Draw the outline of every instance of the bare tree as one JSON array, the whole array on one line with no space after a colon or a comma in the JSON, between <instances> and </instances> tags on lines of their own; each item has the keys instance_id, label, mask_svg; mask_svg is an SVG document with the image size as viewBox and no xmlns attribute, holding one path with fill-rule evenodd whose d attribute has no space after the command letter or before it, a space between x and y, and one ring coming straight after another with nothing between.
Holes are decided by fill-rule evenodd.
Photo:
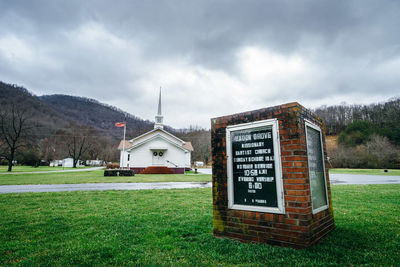
<instances>
[{"instance_id":1,"label":"bare tree","mask_svg":"<svg viewBox=\"0 0 400 267\"><path fill-rule=\"evenodd\" d=\"M28 133L31 128L29 122L29 118L30 118L25 110L14 103L9 104L4 104L0 112L0 154L7 159L8 163L8 171L11 172L15 155L17 150L26 144L26 140Z\"/></svg>"},{"instance_id":2,"label":"bare tree","mask_svg":"<svg viewBox=\"0 0 400 267\"><path fill-rule=\"evenodd\" d=\"M58 141L56 137L51 136L43 139L39 140L37 144L41 159L46 161L46 163L50 163L53 160L57 159L58 154L60 153L59 150Z\"/></svg>"},{"instance_id":3,"label":"bare tree","mask_svg":"<svg viewBox=\"0 0 400 267\"><path fill-rule=\"evenodd\" d=\"M92 128L84 126L80 126L74 123L67 125L68 131L60 131L56 134L63 139L64 146L69 157L73 158L73 168L76 168L78 161L82 159L93 144L93 140L94 132Z\"/></svg>"},{"instance_id":4,"label":"bare tree","mask_svg":"<svg viewBox=\"0 0 400 267\"><path fill-rule=\"evenodd\" d=\"M211 132L198 126L190 126L190 128L181 130L181 131L176 133L177 136L183 140L191 142L194 149L192 153L192 161L203 161L207 165L211 157Z\"/></svg>"}]
</instances>

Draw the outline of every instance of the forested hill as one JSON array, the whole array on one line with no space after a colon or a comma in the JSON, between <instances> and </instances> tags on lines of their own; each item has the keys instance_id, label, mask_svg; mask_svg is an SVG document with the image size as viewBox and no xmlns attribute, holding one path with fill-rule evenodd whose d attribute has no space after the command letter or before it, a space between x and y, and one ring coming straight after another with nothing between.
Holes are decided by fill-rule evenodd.
<instances>
[{"instance_id":1,"label":"forested hill","mask_svg":"<svg viewBox=\"0 0 400 267\"><path fill-rule=\"evenodd\" d=\"M394 98L382 103L375 103L367 105L349 105L345 104L329 106L325 105L315 109L314 112L324 121L327 135L334 135L338 134L345 129L348 124L357 121L370 121L377 125L382 125L394 126L399 125L400 119L400 98Z\"/></svg>"},{"instance_id":2,"label":"forested hill","mask_svg":"<svg viewBox=\"0 0 400 267\"><path fill-rule=\"evenodd\" d=\"M153 123L147 120L144 120L123 111L115 107L101 103L96 100L87 98L64 95L47 95L38 97L22 87L16 85L4 83L0 81L0 102L3 106L8 103L15 103L19 108L23 108L28 113L31 120L35 122L35 134L40 138L53 135L58 130L63 128L70 123L75 123L79 125L89 126L95 130L102 136L110 140L118 141L122 138L121 129L114 126L114 123L123 120L126 113L127 118L127 136L134 136L147 131L153 128Z\"/></svg>"},{"instance_id":3,"label":"forested hill","mask_svg":"<svg viewBox=\"0 0 400 267\"><path fill-rule=\"evenodd\" d=\"M41 100L54 109L65 118L70 121L74 121L79 124L89 126L101 133L108 135L117 140L121 139L121 130L113 125L116 122L123 121L126 113L127 124L128 136L135 135L148 131L153 128L153 123L147 120L143 120L133 115L124 112L118 108L105 104L93 99L66 95L45 95L40 97Z\"/></svg>"},{"instance_id":4,"label":"forested hill","mask_svg":"<svg viewBox=\"0 0 400 267\"><path fill-rule=\"evenodd\" d=\"M338 135L347 128L350 124L362 122L371 124L371 127L376 127L380 134L386 136L396 144L400 145L400 98L395 98L386 102L366 105L346 105L324 106L315 109L314 112L324 121L327 135Z\"/></svg>"},{"instance_id":5,"label":"forested hill","mask_svg":"<svg viewBox=\"0 0 400 267\"><path fill-rule=\"evenodd\" d=\"M62 115L57 112L50 106L45 103L38 97L31 93L26 89L22 87L15 85L7 84L0 81L0 107L5 108L9 105L14 105L20 109L25 110L29 117L34 123L35 131L36 136L52 134L59 128L63 128L66 123L68 123Z\"/></svg>"}]
</instances>

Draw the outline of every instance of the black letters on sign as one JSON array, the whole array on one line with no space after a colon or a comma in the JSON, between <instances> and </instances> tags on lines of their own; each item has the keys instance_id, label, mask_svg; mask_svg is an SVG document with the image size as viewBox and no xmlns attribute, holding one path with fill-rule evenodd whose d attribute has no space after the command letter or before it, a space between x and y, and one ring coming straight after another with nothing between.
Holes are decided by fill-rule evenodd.
<instances>
[{"instance_id":1,"label":"black letters on sign","mask_svg":"<svg viewBox=\"0 0 400 267\"><path fill-rule=\"evenodd\" d=\"M275 167L272 126L265 126L250 129L231 131L232 156L230 160L232 160L234 204L251 206L274 207L278 207Z\"/></svg>"}]
</instances>

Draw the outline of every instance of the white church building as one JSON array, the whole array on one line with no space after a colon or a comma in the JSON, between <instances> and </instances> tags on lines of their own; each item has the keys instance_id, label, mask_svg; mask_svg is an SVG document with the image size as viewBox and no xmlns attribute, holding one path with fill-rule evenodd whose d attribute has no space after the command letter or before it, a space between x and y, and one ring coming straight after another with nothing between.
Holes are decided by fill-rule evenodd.
<instances>
[{"instance_id":1,"label":"white church building","mask_svg":"<svg viewBox=\"0 0 400 267\"><path fill-rule=\"evenodd\" d=\"M133 169L135 173L139 173L147 167L152 166L164 166L169 168L176 173L184 173L185 169L189 169L191 166L191 154L193 148L190 142L186 142L164 130L163 123L163 118L161 110L161 89L160 89L158 105L158 112L155 118L155 122L154 129L133 139L124 141L122 140L118 148L121 152L120 157L120 166L126 168Z\"/></svg>"}]
</instances>

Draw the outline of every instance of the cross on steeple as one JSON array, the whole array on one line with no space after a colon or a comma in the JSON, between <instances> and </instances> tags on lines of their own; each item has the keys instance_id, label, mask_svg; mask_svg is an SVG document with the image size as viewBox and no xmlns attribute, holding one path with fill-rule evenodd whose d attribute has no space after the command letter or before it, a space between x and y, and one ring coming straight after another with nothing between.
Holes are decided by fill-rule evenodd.
<instances>
[{"instance_id":1,"label":"cross on steeple","mask_svg":"<svg viewBox=\"0 0 400 267\"><path fill-rule=\"evenodd\" d=\"M155 123L154 128L156 129L158 128L163 129L163 118L161 108L161 86L159 92L158 110L157 115L155 117Z\"/></svg>"}]
</instances>

